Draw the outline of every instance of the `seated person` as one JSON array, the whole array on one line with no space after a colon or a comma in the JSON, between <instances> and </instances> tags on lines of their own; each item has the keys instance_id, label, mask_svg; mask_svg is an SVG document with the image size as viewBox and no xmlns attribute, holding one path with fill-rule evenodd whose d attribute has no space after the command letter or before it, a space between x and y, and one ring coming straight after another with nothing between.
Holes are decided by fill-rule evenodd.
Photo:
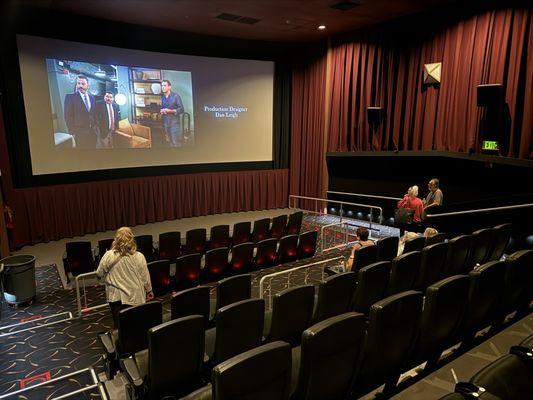
<instances>
[{"instance_id":1,"label":"seated person","mask_svg":"<svg viewBox=\"0 0 533 400\"><path fill-rule=\"evenodd\" d=\"M427 196L424 200L424 215L430 207L441 206L443 203L443 194L439 187L439 179L434 178L429 181L428 186L429 192Z\"/></svg>"},{"instance_id":2,"label":"seated person","mask_svg":"<svg viewBox=\"0 0 533 400\"><path fill-rule=\"evenodd\" d=\"M423 236L426 238L434 236L438 234L438 232L435 228L429 227L427 227L423 233Z\"/></svg>"},{"instance_id":3,"label":"seated person","mask_svg":"<svg viewBox=\"0 0 533 400\"><path fill-rule=\"evenodd\" d=\"M397 208L406 208L414 210L413 218L412 222L416 224L421 223L422 214L424 209L424 205L422 201L418 196L418 186L415 185L409 188L407 194L404 195L403 199L398 202Z\"/></svg>"},{"instance_id":4,"label":"seated person","mask_svg":"<svg viewBox=\"0 0 533 400\"><path fill-rule=\"evenodd\" d=\"M403 252L405 245L405 243L416 238L420 236L418 233L414 232L406 231L405 233L400 239L398 247L398 256L400 256Z\"/></svg>"},{"instance_id":5,"label":"seated person","mask_svg":"<svg viewBox=\"0 0 533 400\"><path fill-rule=\"evenodd\" d=\"M369 238L369 232L367 228L363 227L359 227L356 231L356 238L357 240L355 244L352 249L351 254L349 258L346 263L345 270L350 271L352 267L355 256L355 251L362 247L371 245L375 245L375 242Z\"/></svg>"}]
</instances>

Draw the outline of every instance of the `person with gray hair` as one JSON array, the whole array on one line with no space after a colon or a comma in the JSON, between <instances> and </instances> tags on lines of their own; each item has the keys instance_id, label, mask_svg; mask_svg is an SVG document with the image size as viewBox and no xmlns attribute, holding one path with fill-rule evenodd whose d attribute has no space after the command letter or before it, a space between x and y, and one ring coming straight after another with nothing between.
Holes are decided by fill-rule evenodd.
<instances>
[{"instance_id":1,"label":"person with gray hair","mask_svg":"<svg viewBox=\"0 0 533 400\"><path fill-rule=\"evenodd\" d=\"M405 208L414 210L413 218L412 222L416 224L420 223L424 207L422 200L418 196L418 186L414 185L409 188L407 192L408 193L404 195L403 199L398 202L397 208Z\"/></svg>"}]
</instances>

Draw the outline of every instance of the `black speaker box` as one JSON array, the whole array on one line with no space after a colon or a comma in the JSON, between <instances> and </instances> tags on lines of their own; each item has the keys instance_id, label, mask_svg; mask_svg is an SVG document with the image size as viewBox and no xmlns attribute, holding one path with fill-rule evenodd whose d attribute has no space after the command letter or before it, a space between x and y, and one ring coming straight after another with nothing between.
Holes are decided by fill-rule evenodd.
<instances>
[{"instance_id":1,"label":"black speaker box","mask_svg":"<svg viewBox=\"0 0 533 400\"><path fill-rule=\"evenodd\" d=\"M375 124L381 122L384 117L384 111L382 107L367 107L367 118L369 123Z\"/></svg>"},{"instance_id":2,"label":"black speaker box","mask_svg":"<svg viewBox=\"0 0 533 400\"><path fill-rule=\"evenodd\" d=\"M477 86L477 107L497 107L503 105L504 101L504 92L502 84L485 84Z\"/></svg>"}]
</instances>

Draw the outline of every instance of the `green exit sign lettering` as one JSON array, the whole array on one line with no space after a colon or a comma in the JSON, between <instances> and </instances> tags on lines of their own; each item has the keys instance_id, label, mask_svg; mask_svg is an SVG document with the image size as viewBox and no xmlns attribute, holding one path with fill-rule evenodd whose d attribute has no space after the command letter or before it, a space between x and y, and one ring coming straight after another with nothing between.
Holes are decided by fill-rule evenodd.
<instances>
[{"instance_id":1,"label":"green exit sign lettering","mask_svg":"<svg viewBox=\"0 0 533 400\"><path fill-rule=\"evenodd\" d=\"M482 143L482 150L493 150L491 151L497 150L499 149L497 141L492 141L484 140Z\"/></svg>"}]
</instances>

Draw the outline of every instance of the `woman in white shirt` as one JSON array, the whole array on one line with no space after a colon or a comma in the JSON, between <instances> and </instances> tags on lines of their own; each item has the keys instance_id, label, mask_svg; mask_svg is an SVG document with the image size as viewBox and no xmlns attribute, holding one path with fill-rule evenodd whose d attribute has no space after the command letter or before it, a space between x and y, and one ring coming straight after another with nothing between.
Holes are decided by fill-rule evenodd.
<instances>
[{"instance_id":1,"label":"woman in white shirt","mask_svg":"<svg viewBox=\"0 0 533 400\"><path fill-rule=\"evenodd\" d=\"M111 249L105 253L101 260L97 270L97 275L104 280L106 287L106 296L112 312L114 327L118 328L118 315L119 311L130 306L142 304L154 298L149 274L146 261L144 255L136 251L136 245L133 234L130 228L126 227L122 227L117 230Z\"/></svg>"}]
</instances>

